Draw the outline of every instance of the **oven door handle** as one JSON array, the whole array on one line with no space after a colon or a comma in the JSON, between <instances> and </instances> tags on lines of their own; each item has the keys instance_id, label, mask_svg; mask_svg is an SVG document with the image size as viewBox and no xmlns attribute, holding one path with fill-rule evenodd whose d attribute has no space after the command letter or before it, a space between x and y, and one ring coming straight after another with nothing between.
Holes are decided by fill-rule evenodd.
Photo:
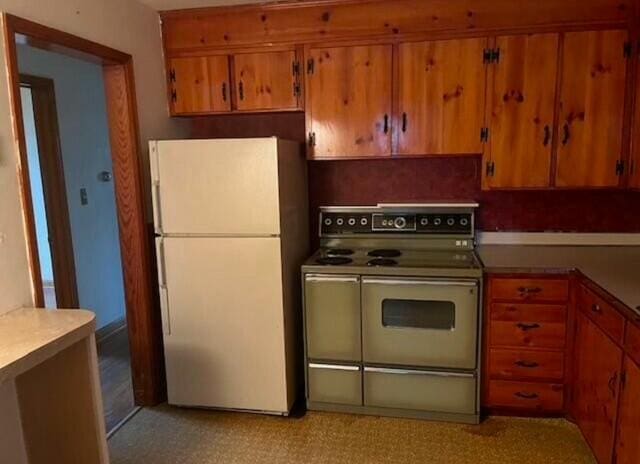
<instances>
[{"instance_id":1,"label":"oven door handle","mask_svg":"<svg viewBox=\"0 0 640 464\"><path fill-rule=\"evenodd\" d=\"M330 275L319 275L309 274L305 276L305 281L310 282L345 282L358 283L360 279L358 276L342 276L338 275L334 276Z\"/></svg>"},{"instance_id":2,"label":"oven door handle","mask_svg":"<svg viewBox=\"0 0 640 464\"><path fill-rule=\"evenodd\" d=\"M478 287L478 281L462 280L414 280L392 279L370 278L362 278L362 284L373 284L396 285L413 285L411 286L420 285L447 286Z\"/></svg>"},{"instance_id":3,"label":"oven door handle","mask_svg":"<svg viewBox=\"0 0 640 464\"><path fill-rule=\"evenodd\" d=\"M452 372L434 371L428 371L405 369L382 368L376 367L365 367L364 372L379 373L393 374L406 375L421 375L443 377L475 378L475 374L471 373Z\"/></svg>"},{"instance_id":4,"label":"oven door handle","mask_svg":"<svg viewBox=\"0 0 640 464\"><path fill-rule=\"evenodd\" d=\"M360 367L353 365L331 364L310 363L308 368L315 369L340 370L347 371L360 371Z\"/></svg>"}]
</instances>

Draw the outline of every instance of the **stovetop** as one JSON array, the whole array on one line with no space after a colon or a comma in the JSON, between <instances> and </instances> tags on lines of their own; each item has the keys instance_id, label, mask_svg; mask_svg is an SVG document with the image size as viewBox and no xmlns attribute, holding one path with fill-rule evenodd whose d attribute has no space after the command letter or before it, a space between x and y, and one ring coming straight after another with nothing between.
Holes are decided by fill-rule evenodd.
<instances>
[{"instance_id":1,"label":"stovetop","mask_svg":"<svg viewBox=\"0 0 640 464\"><path fill-rule=\"evenodd\" d=\"M302 270L307 273L434 276L460 277L478 277L482 275L481 263L474 250L474 205L379 205L375 207L336 207L320 208L320 249L304 263Z\"/></svg>"}]
</instances>

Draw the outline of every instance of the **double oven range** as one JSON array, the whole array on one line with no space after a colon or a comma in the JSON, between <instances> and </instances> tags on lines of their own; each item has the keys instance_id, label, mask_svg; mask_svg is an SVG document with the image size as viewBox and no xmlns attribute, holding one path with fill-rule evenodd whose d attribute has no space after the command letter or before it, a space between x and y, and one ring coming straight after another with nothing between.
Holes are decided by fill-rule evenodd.
<instances>
[{"instance_id":1,"label":"double oven range","mask_svg":"<svg viewBox=\"0 0 640 464\"><path fill-rule=\"evenodd\" d=\"M482 267L474 251L474 212L477 204L381 205L374 207L324 207L320 213L320 248L303 266L306 392L308 409L422 418L470 423L479 423L479 338Z\"/></svg>"}]
</instances>

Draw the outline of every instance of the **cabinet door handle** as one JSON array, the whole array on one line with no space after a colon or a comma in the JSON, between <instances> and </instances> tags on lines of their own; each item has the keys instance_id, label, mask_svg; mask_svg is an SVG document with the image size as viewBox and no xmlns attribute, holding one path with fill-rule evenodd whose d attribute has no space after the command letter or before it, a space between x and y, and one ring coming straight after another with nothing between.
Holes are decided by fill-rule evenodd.
<instances>
[{"instance_id":1,"label":"cabinet door handle","mask_svg":"<svg viewBox=\"0 0 640 464\"><path fill-rule=\"evenodd\" d=\"M240 100L244 100L244 88L243 83L241 80L238 85L238 89L239 95Z\"/></svg>"},{"instance_id":2,"label":"cabinet door handle","mask_svg":"<svg viewBox=\"0 0 640 464\"><path fill-rule=\"evenodd\" d=\"M540 396L539 395L535 393L521 392L516 392L514 395L517 397L530 400L536 399Z\"/></svg>"},{"instance_id":3,"label":"cabinet door handle","mask_svg":"<svg viewBox=\"0 0 640 464\"><path fill-rule=\"evenodd\" d=\"M547 147L551 139L551 131L549 125L545 125L544 130L544 135L543 146Z\"/></svg>"},{"instance_id":4,"label":"cabinet door handle","mask_svg":"<svg viewBox=\"0 0 640 464\"><path fill-rule=\"evenodd\" d=\"M536 362L520 360L518 361L516 361L515 364L520 367L527 368L535 368L539 367L539 364Z\"/></svg>"},{"instance_id":5,"label":"cabinet door handle","mask_svg":"<svg viewBox=\"0 0 640 464\"><path fill-rule=\"evenodd\" d=\"M516 326L522 330L523 331L527 331L539 328L541 327L540 324L536 323L531 324L519 323Z\"/></svg>"},{"instance_id":6,"label":"cabinet door handle","mask_svg":"<svg viewBox=\"0 0 640 464\"><path fill-rule=\"evenodd\" d=\"M568 144L570 137L570 128L568 123L565 123L563 127L564 137L563 135L562 144L563 146Z\"/></svg>"},{"instance_id":7,"label":"cabinet door handle","mask_svg":"<svg viewBox=\"0 0 640 464\"><path fill-rule=\"evenodd\" d=\"M402 131L403 133L406 132L407 128L407 113L405 112L403 112L402 117Z\"/></svg>"},{"instance_id":8,"label":"cabinet door handle","mask_svg":"<svg viewBox=\"0 0 640 464\"><path fill-rule=\"evenodd\" d=\"M616 389L618 377L618 373L616 372L615 372L608 382L608 387L611 393L614 398L616 395Z\"/></svg>"},{"instance_id":9,"label":"cabinet door handle","mask_svg":"<svg viewBox=\"0 0 640 464\"><path fill-rule=\"evenodd\" d=\"M384 117L384 123L383 130L386 135L389 131L389 119L388 114L385 114Z\"/></svg>"},{"instance_id":10,"label":"cabinet door handle","mask_svg":"<svg viewBox=\"0 0 640 464\"><path fill-rule=\"evenodd\" d=\"M543 290L539 287L518 287L518 289L517 290L521 293L525 293L527 294L534 293L532 294L539 293Z\"/></svg>"},{"instance_id":11,"label":"cabinet door handle","mask_svg":"<svg viewBox=\"0 0 640 464\"><path fill-rule=\"evenodd\" d=\"M602 308L599 305L594 303L591 307L592 312L599 314L603 313L602 312Z\"/></svg>"},{"instance_id":12,"label":"cabinet door handle","mask_svg":"<svg viewBox=\"0 0 640 464\"><path fill-rule=\"evenodd\" d=\"M226 82L223 82L221 88L223 102L227 100L227 93Z\"/></svg>"}]
</instances>

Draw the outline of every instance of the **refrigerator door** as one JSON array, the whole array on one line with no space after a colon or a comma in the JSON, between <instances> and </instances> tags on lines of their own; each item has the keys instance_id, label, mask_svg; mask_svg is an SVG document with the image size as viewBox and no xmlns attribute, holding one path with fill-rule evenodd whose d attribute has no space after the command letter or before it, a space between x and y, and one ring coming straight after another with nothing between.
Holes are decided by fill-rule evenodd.
<instances>
[{"instance_id":1,"label":"refrigerator door","mask_svg":"<svg viewBox=\"0 0 640 464\"><path fill-rule=\"evenodd\" d=\"M151 179L153 188L154 218L156 232L160 234L229 235L262 236L279 235L280 224L277 138L261 138L256 139L183 140L150 142Z\"/></svg>"},{"instance_id":2,"label":"refrigerator door","mask_svg":"<svg viewBox=\"0 0 640 464\"><path fill-rule=\"evenodd\" d=\"M163 310L164 343L169 404L209 407L288 413L292 401L287 392L280 244L280 238L185 237L166 237L161 239L160 265L166 284L166 306Z\"/></svg>"}]
</instances>

